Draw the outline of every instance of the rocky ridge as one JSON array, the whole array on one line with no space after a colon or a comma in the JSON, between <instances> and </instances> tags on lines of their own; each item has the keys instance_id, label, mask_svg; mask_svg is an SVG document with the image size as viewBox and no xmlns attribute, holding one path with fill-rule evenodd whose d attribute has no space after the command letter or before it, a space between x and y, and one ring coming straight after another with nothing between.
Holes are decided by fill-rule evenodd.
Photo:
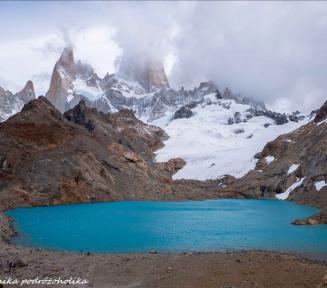
<instances>
[{"instance_id":1,"label":"rocky ridge","mask_svg":"<svg viewBox=\"0 0 327 288\"><path fill-rule=\"evenodd\" d=\"M161 128L145 124L136 118L130 110L125 110L112 114L105 114L94 109L87 107L83 101L73 109L63 115L43 96L26 104L21 112L0 124L0 188L1 208L6 209L19 206L48 205L71 203L141 199L165 200L172 199L191 199L233 197L245 197L241 194L232 192L220 193L219 186L219 181L172 180L171 175L186 164L180 159L171 160L166 163L155 163L153 152L163 145L161 141L167 137Z\"/></svg>"},{"instance_id":2,"label":"rocky ridge","mask_svg":"<svg viewBox=\"0 0 327 288\"><path fill-rule=\"evenodd\" d=\"M133 110L140 119L149 122L164 116L191 102L203 101L203 97L211 93L215 92L223 98L237 101L239 103L248 104L259 110L266 110L264 103L232 93L230 89L226 88L224 92L220 92L217 85L210 81L200 83L200 85L192 90L187 90L182 87L180 90L171 89L162 63L158 61L142 61L139 63L134 59L130 59L122 63L118 74L108 74L103 78L98 77L91 67L80 62L75 62L73 48L66 48L57 62L54 68L51 80L50 88L46 95L49 100L59 111L63 112L73 108L82 98L87 105L105 113L118 111L125 108Z\"/></svg>"}]
</instances>

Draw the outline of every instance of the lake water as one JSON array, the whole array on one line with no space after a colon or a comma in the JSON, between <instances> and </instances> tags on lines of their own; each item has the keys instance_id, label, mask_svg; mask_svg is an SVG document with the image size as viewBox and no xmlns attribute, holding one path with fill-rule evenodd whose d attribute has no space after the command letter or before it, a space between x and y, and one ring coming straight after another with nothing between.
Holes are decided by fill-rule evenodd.
<instances>
[{"instance_id":1,"label":"lake water","mask_svg":"<svg viewBox=\"0 0 327 288\"><path fill-rule=\"evenodd\" d=\"M214 251L248 249L256 249L318 253L327 253L327 225L296 226L289 223L295 219L307 217L319 211L314 208L295 204L287 201L269 200L224 200L172 202L147 202L143 201L85 204L30 208L17 208L6 213L14 219L14 224L20 236L13 238L17 244L42 248L71 251L110 252L143 252L152 250L163 251Z\"/></svg>"}]
</instances>

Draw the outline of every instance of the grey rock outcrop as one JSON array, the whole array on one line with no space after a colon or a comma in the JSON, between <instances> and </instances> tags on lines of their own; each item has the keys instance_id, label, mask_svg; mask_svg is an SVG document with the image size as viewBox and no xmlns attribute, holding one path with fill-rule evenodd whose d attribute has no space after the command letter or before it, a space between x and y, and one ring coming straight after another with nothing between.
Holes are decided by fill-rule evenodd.
<instances>
[{"instance_id":1,"label":"grey rock outcrop","mask_svg":"<svg viewBox=\"0 0 327 288\"><path fill-rule=\"evenodd\" d=\"M26 104L33 99L35 99L35 94L33 84L33 82L28 80L24 88L20 91L15 94L0 87L0 122L5 120L7 119L21 110L25 104Z\"/></svg>"}]
</instances>

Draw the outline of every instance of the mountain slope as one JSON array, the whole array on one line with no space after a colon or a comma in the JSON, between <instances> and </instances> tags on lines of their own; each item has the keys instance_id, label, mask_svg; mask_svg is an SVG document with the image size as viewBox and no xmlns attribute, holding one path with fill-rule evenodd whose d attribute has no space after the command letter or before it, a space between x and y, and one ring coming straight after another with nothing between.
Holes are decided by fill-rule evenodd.
<instances>
[{"instance_id":1,"label":"mountain slope","mask_svg":"<svg viewBox=\"0 0 327 288\"><path fill-rule=\"evenodd\" d=\"M238 178L244 176L247 172L255 167L257 160L252 157L257 153L262 150L265 144L281 134L291 131L304 124L303 116L285 115L255 109L249 105L236 103L236 101L218 98L216 93L205 95L203 101L197 102L184 106L174 114L156 120L151 123L165 129L170 138L165 142L165 146L157 152L157 161L165 161L174 157L180 157L188 163L174 175L174 179L195 179L199 180L216 179L227 174Z\"/></svg>"},{"instance_id":2,"label":"mountain slope","mask_svg":"<svg viewBox=\"0 0 327 288\"><path fill-rule=\"evenodd\" d=\"M130 110L123 110L117 113L107 115L89 108L82 102L74 108L63 115L43 96L26 104L21 112L0 124L0 203L8 208L13 206L46 205L52 204L137 199L192 199L230 197L245 197L235 192L220 193L218 186L219 181L173 181L170 176L184 165L183 159L175 159L162 163L155 163L153 151L159 148L162 144L162 140L166 137L164 131L160 128L145 124L136 118Z\"/></svg>"},{"instance_id":3,"label":"mountain slope","mask_svg":"<svg viewBox=\"0 0 327 288\"><path fill-rule=\"evenodd\" d=\"M258 161L254 169L241 178L236 180L224 189L226 191L237 191L263 197L292 200L302 204L311 205L322 208L322 212L314 217L308 219L304 221L296 221L296 224L308 224L327 223L327 163L326 159L327 151L327 101L318 111L315 118L308 123L300 127L294 131L280 136L265 145L264 149L257 155Z\"/></svg>"}]
</instances>

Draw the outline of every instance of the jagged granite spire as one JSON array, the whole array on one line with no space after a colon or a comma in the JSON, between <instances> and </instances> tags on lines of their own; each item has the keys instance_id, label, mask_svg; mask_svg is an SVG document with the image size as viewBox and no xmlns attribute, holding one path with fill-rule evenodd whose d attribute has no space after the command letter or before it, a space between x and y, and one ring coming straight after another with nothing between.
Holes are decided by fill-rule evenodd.
<instances>
[{"instance_id":1,"label":"jagged granite spire","mask_svg":"<svg viewBox=\"0 0 327 288\"><path fill-rule=\"evenodd\" d=\"M54 67L48 92L47 91L46 96L53 105L62 112L66 111L65 110L65 105L67 97L67 90L71 88L75 75L75 65L74 56L72 48L65 48L62 53L59 59L56 63Z\"/></svg>"},{"instance_id":2,"label":"jagged granite spire","mask_svg":"<svg viewBox=\"0 0 327 288\"><path fill-rule=\"evenodd\" d=\"M119 70L119 74L127 78L138 82L144 88L146 92L152 92L159 88L165 87L169 87L169 82L162 62L156 60L150 59L144 59L144 57L140 57L140 59L133 58L125 58L121 61Z\"/></svg>"},{"instance_id":3,"label":"jagged granite spire","mask_svg":"<svg viewBox=\"0 0 327 288\"><path fill-rule=\"evenodd\" d=\"M28 103L30 101L36 98L33 82L30 80L28 80L25 85L25 86L21 91L14 95L16 95L22 101L24 105Z\"/></svg>"}]
</instances>

